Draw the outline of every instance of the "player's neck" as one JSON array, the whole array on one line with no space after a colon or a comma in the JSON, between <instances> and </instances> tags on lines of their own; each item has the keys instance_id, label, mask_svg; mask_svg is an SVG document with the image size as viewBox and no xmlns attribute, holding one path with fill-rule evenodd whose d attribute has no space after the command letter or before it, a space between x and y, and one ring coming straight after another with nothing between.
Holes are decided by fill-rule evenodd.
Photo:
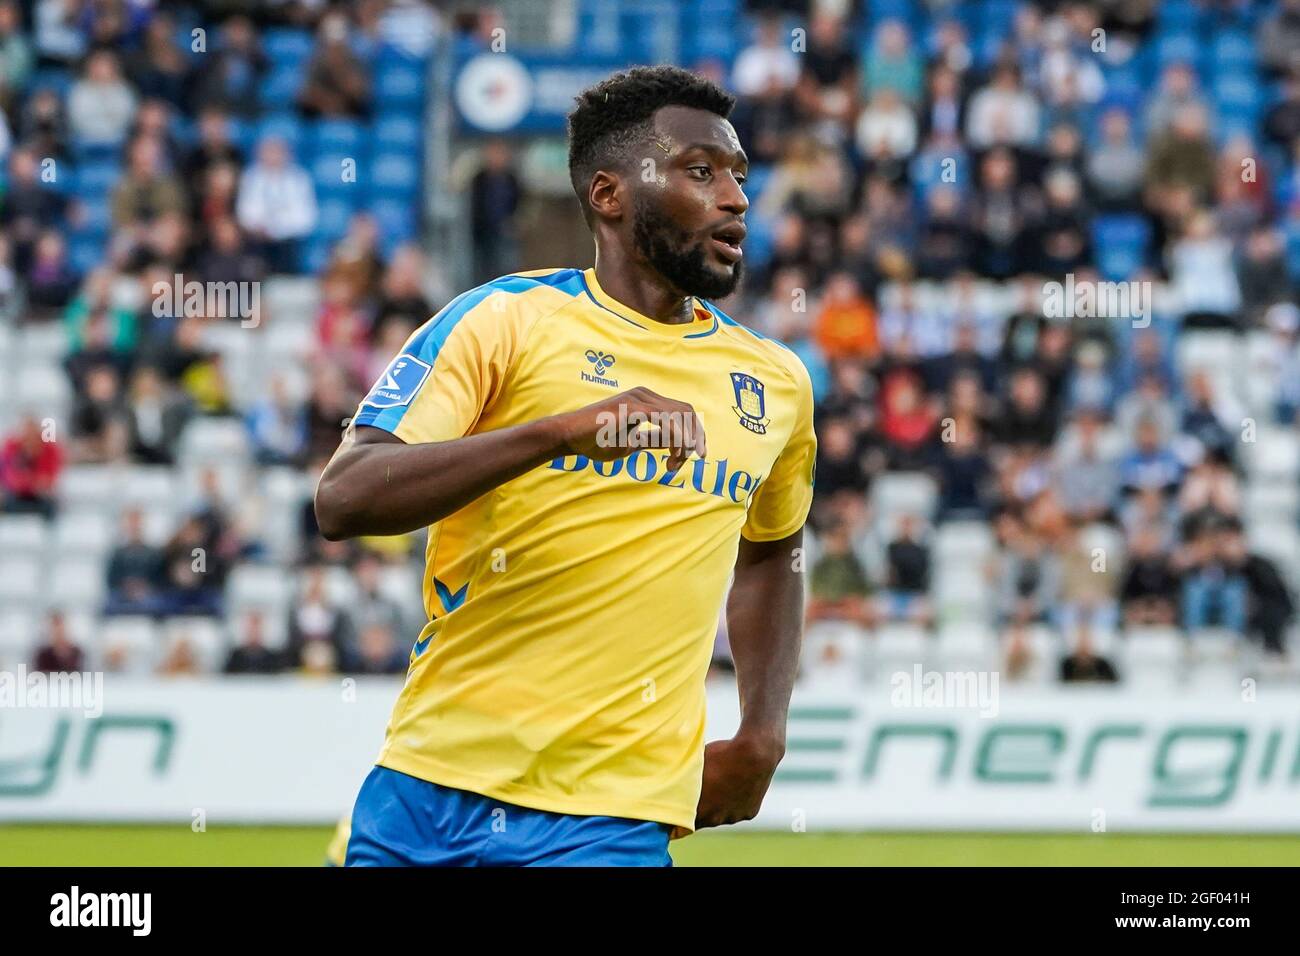
<instances>
[{"instance_id":1,"label":"player's neck","mask_svg":"<svg viewBox=\"0 0 1300 956\"><path fill-rule=\"evenodd\" d=\"M684 297L666 286L661 276L621 254L602 251L597 254L595 266L596 279L605 294L638 313L659 322L670 324L690 323L694 318L692 297Z\"/></svg>"}]
</instances>

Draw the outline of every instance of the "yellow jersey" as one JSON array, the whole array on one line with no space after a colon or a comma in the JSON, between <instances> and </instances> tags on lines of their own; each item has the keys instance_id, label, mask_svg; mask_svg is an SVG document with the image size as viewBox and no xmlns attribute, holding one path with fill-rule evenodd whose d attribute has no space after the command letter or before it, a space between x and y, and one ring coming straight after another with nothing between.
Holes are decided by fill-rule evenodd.
<instances>
[{"instance_id":1,"label":"yellow jersey","mask_svg":"<svg viewBox=\"0 0 1300 956\"><path fill-rule=\"evenodd\" d=\"M423 598L429 618L411 652L408 677L392 713L378 764L429 781L542 811L651 820L693 830L702 774L705 715L704 679L741 534L753 541L778 540L801 529L810 506L815 448L810 377L792 351L745 328L707 302L693 300L694 321L669 325L638 314L602 291L593 270L561 269L507 275L460 295L413 334L359 406L353 424L383 428L408 443L442 442L569 412L638 385L693 406L705 430L708 459L692 456L676 473L666 473L667 450L641 449L612 463L565 455L507 482L429 528Z\"/></svg>"}]
</instances>

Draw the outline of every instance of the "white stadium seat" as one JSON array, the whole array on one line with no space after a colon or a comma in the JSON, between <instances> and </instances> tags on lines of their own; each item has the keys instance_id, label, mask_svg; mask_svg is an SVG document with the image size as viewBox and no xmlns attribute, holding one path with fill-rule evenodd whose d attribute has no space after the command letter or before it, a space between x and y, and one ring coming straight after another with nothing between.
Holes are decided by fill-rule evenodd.
<instances>
[{"instance_id":1,"label":"white stadium seat","mask_svg":"<svg viewBox=\"0 0 1300 956\"><path fill-rule=\"evenodd\" d=\"M16 515L0 515L0 554L16 553L39 554L46 548L50 535L47 523L42 517L35 515Z\"/></svg>"}]
</instances>

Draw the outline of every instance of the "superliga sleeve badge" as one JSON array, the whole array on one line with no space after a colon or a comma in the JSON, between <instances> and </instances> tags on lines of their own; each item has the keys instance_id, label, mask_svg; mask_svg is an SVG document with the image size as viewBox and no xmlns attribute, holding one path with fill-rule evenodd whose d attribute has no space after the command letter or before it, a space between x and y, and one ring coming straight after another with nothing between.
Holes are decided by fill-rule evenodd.
<instances>
[{"instance_id":1,"label":"superliga sleeve badge","mask_svg":"<svg viewBox=\"0 0 1300 956\"><path fill-rule=\"evenodd\" d=\"M770 418L765 416L764 384L752 375L738 372L730 373L736 404L731 408L738 416L740 424L747 429L757 434L765 434Z\"/></svg>"}]
</instances>

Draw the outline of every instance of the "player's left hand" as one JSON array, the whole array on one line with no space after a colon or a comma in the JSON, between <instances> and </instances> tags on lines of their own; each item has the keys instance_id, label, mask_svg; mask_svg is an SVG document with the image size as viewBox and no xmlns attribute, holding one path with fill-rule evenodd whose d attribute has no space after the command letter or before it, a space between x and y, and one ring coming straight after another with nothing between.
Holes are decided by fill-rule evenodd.
<instances>
[{"instance_id":1,"label":"player's left hand","mask_svg":"<svg viewBox=\"0 0 1300 956\"><path fill-rule=\"evenodd\" d=\"M705 746L702 786L696 817L696 829L725 825L752 819L758 812L782 756L781 748L746 737L739 737L711 742Z\"/></svg>"}]
</instances>

